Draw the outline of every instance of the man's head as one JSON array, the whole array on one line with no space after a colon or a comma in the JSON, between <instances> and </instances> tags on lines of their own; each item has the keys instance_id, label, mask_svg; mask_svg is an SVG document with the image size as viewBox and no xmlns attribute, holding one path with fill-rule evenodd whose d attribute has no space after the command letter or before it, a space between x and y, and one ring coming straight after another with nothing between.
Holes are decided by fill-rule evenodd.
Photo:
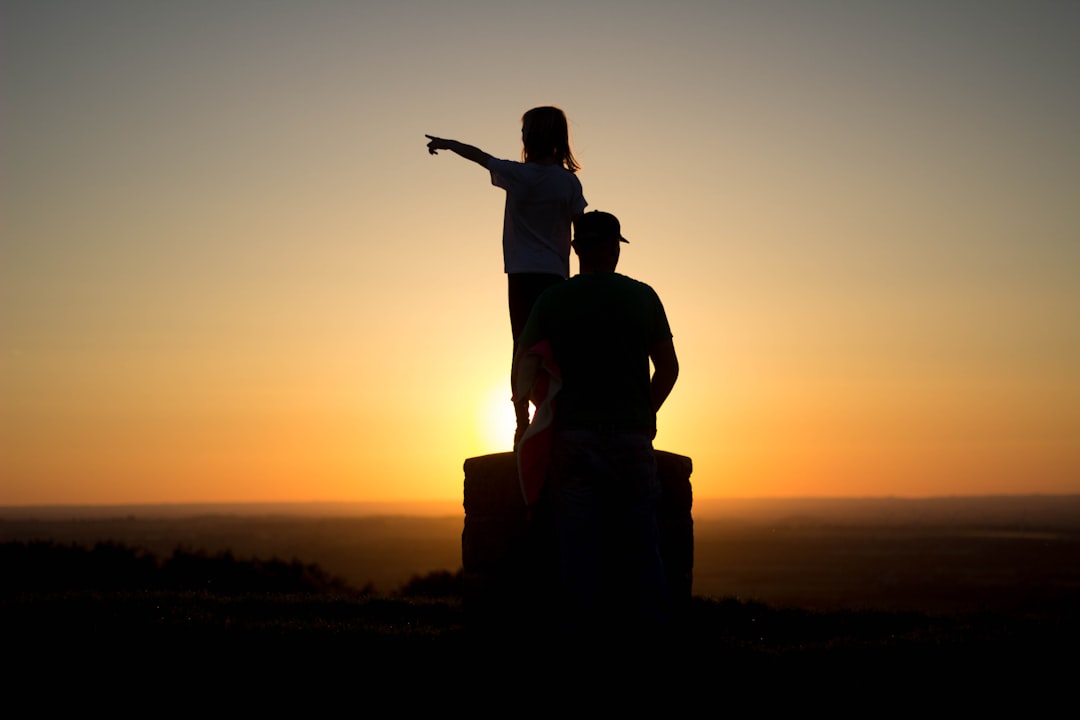
<instances>
[{"instance_id":1,"label":"man's head","mask_svg":"<svg viewBox=\"0 0 1080 720\"><path fill-rule=\"evenodd\" d=\"M619 220L612 214L599 211L592 211L582 215L574 222L574 239L572 244L581 264L581 272L614 271L618 261L621 243L629 243L622 235Z\"/></svg>"},{"instance_id":2,"label":"man's head","mask_svg":"<svg viewBox=\"0 0 1080 720\"><path fill-rule=\"evenodd\" d=\"M629 242L621 234L620 222L614 215L600 211L591 211L578 217L574 224L575 234L575 243L591 242L596 240Z\"/></svg>"}]
</instances>

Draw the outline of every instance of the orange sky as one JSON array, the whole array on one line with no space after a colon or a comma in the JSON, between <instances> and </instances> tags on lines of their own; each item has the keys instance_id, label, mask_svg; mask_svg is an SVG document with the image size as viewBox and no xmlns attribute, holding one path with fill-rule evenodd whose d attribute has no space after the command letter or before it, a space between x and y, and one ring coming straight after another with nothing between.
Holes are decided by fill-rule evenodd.
<instances>
[{"instance_id":1,"label":"orange sky","mask_svg":"<svg viewBox=\"0 0 1080 720\"><path fill-rule=\"evenodd\" d=\"M625 5L614 15L604 2L551 3L548 12L568 22L541 42L529 33L530 7L480 2L467 12L412 0L384 6L276 1L165 5L108 1L4 4L0 9L0 505L288 501L391 501L460 499L464 458L510 449L512 414L508 398L509 333L500 250L502 198L481 169L450 155L428 156L424 133L461 139L500 157L519 157L520 115L531 106L556 103L568 113L589 207L618 214L630 239L619 270L654 285L666 304L682 366L681 379L660 417L657 447L693 457L695 497L908 496L1080 492L1080 93L1080 9L1070 3L676 3Z\"/></svg>"}]
</instances>

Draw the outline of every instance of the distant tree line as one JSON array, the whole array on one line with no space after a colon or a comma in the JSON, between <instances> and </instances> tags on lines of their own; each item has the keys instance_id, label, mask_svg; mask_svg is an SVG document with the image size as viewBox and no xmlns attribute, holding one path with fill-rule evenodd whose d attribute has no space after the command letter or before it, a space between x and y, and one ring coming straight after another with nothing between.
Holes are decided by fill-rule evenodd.
<instances>
[{"instance_id":1,"label":"distant tree line","mask_svg":"<svg viewBox=\"0 0 1080 720\"><path fill-rule=\"evenodd\" d=\"M0 543L0 592L66 592L203 591L224 594L260 593L337 594L372 596L377 592L371 582L358 589L315 564L282 560L238 559L228 550L214 554L178 547L167 557L161 558L146 550L111 541L101 541L90 547L46 541ZM462 573L443 570L413 577L395 593L408 598L456 598L462 595Z\"/></svg>"},{"instance_id":2,"label":"distant tree line","mask_svg":"<svg viewBox=\"0 0 1080 720\"><path fill-rule=\"evenodd\" d=\"M369 592L372 588L357 590L314 564L276 559L238 559L228 550L214 554L177 547L169 557L160 558L148 551L109 541L99 542L90 548L72 544L59 544L49 541L0 543L0 590L7 592L52 592L75 591L117 592L130 591L188 591L199 590L220 593L324 593L331 592L351 594Z\"/></svg>"}]
</instances>

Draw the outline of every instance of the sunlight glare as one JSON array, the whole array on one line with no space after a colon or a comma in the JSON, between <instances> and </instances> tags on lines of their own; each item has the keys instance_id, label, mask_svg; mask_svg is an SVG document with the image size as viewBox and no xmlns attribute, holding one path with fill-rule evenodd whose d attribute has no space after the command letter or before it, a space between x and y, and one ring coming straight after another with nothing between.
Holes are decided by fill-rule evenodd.
<instances>
[{"instance_id":1,"label":"sunlight glare","mask_svg":"<svg viewBox=\"0 0 1080 720\"><path fill-rule=\"evenodd\" d=\"M479 408L479 414L477 418L478 433L484 452L510 452L513 448L513 439L516 427L516 422L510 390L507 383L500 382L490 388L485 396L485 400Z\"/></svg>"}]
</instances>

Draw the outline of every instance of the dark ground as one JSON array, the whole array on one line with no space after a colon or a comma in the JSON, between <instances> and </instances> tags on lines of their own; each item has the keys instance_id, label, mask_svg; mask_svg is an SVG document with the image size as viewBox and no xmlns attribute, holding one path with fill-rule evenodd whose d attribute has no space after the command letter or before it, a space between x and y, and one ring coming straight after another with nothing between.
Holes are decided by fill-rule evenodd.
<instances>
[{"instance_id":1,"label":"dark ground","mask_svg":"<svg viewBox=\"0 0 1080 720\"><path fill-rule=\"evenodd\" d=\"M591 644L559 635L539 612L517 611L495 623L465 600L461 575L438 568L460 559L460 518L416 525L366 519L205 518L185 526L184 551L170 532L180 527L156 520L67 521L59 524L0 521L0 636L7 698L31 701L41 710L68 707L140 715L166 707L215 709L284 711L284 698L305 700L304 715L329 698L354 709L467 708L471 714L528 714L528 708L637 709L646 702L697 714L785 709L870 714L903 708L936 714L1012 709L1025 715L1057 712L1057 702L1069 702L1080 668L1080 538L1073 508L1062 518L981 516L935 520L920 506L917 520L791 516L696 522L695 592L664 637L643 637L639 628L625 627L617 638ZM410 566L412 580L392 588L341 578L340 566L371 578L359 565L335 565L339 558L365 556L393 558L383 577L398 577ZM254 559L283 556L276 548L304 548L304 562ZM90 566L83 562L103 532L113 538ZM720 590L701 595L701 584Z\"/></svg>"},{"instance_id":2,"label":"dark ground","mask_svg":"<svg viewBox=\"0 0 1080 720\"><path fill-rule=\"evenodd\" d=\"M975 682L982 693L1020 688L1046 698L1075 681L1077 643L1080 636L1074 605L1034 608L1029 612L944 615L866 611L818 612L772 608L758 603L694 598L679 624L664 639L644 638L630 627L618 644L574 645L527 624L500 626L488 633L471 626L459 599L400 598L258 593L235 595L177 591L106 593L80 592L4 595L2 605L4 654L8 660L56 679L71 671L81 678L148 680L184 677L278 676L291 683L344 673L369 692L412 681L428 686L512 683L517 675L571 674L575 678L618 671L626 678L660 683L688 698L712 686L749 681L842 682L848 691L860 683L912 693L934 687L954 691Z\"/></svg>"},{"instance_id":3,"label":"dark ground","mask_svg":"<svg viewBox=\"0 0 1080 720\"><path fill-rule=\"evenodd\" d=\"M447 692L506 702L528 688L549 700L573 689L608 708L648 701L691 709L710 702L752 702L762 707L799 703L855 707L864 693L886 693L892 703L951 703L966 710L1008 699L1033 710L1072 691L1080 636L1076 591L1007 611L938 613L867 610L813 611L728 598L692 597L668 633L648 638L637 628L625 627L618 637L592 643L560 636L538 616L494 623L478 621L460 595L460 576L445 573L423 578L391 595L366 595L330 588L265 590L157 588L5 588L0 595L0 631L10 687L81 687L78 697L97 696L108 688L167 694L179 701L237 696L244 687L257 687L261 702L276 692L383 698L399 703L431 701Z\"/></svg>"}]
</instances>

